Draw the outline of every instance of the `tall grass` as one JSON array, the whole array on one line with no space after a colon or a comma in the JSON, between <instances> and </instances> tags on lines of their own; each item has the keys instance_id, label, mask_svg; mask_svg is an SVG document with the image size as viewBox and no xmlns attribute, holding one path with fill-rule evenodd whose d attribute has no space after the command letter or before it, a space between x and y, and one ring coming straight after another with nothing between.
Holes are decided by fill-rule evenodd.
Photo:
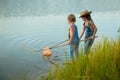
<instances>
[{"instance_id":1,"label":"tall grass","mask_svg":"<svg viewBox=\"0 0 120 80\"><path fill-rule=\"evenodd\" d=\"M93 47L94 49L90 51L91 52L87 55L82 54L84 53L80 53L80 55L76 62L77 63L66 65L62 67L57 66L55 72L53 72L53 76L50 71L50 76L49 80L120 80L120 37L119 39L115 41L113 40L108 40L106 37L105 39L99 42Z\"/></svg>"}]
</instances>

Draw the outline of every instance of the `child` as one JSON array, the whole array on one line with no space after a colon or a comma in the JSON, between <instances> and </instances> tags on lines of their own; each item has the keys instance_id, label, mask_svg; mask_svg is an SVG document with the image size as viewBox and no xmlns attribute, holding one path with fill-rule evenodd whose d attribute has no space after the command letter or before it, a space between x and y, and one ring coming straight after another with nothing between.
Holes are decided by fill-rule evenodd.
<instances>
[{"instance_id":1,"label":"child","mask_svg":"<svg viewBox=\"0 0 120 80\"><path fill-rule=\"evenodd\" d=\"M89 15L93 12L86 10L80 13L80 17L78 18L82 18L83 22L84 20L83 27L82 31L80 35L80 40L83 35L85 31L85 39L90 38L92 39L85 41L84 49L84 53L88 53L94 41L95 33L96 35L97 30L96 26L91 18L91 15Z\"/></svg>"},{"instance_id":2,"label":"child","mask_svg":"<svg viewBox=\"0 0 120 80\"><path fill-rule=\"evenodd\" d=\"M70 46L70 56L73 62L75 62L75 58L76 58L77 58L79 53L78 54L79 46L79 39L77 27L75 24L76 20L76 17L72 14L68 15L68 18L67 18L69 26L69 38L68 43ZM74 58L74 54L72 53L75 53L75 57Z\"/></svg>"}]
</instances>

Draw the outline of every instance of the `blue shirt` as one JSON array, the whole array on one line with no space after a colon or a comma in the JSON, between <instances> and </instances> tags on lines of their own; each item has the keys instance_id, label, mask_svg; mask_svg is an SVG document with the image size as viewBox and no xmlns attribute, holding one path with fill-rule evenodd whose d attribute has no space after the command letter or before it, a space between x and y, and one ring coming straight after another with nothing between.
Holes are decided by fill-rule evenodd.
<instances>
[{"instance_id":1,"label":"blue shirt","mask_svg":"<svg viewBox=\"0 0 120 80\"><path fill-rule=\"evenodd\" d=\"M73 27L74 27L75 30L72 41L71 40L71 44L79 43L79 39L77 26L75 25L70 26ZM69 33L69 39L70 37L70 31Z\"/></svg>"},{"instance_id":2,"label":"blue shirt","mask_svg":"<svg viewBox=\"0 0 120 80\"><path fill-rule=\"evenodd\" d=\"M88 26L86 26L84 25L86 33L85 31L85 38L91 37L93 33L93 31L90 27L90 21L88 21Z\"/></svg>"}]
</instances>

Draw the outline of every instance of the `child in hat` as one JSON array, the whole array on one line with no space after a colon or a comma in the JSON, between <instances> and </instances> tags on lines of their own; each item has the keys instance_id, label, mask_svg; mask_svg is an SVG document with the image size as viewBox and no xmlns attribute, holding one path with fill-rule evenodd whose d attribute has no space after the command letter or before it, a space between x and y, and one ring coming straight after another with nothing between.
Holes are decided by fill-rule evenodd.
<instances>
[{"instance_id":1,"label":"child in hat","mask_svg":"<svg viewBox=\"0 0 120 80\"><path fill-rule=\"evenodd\" d=\"M79 53L78 54L79 46L79 39L77 26L75 25L76 19L75 15L71 14L69 16L68 14L67 21L68 19L69 29L69 38L68 43L70 46L70 56L73 62L75 62L75 58L77 58ZM73 54L74 53L76 54ZM75 57L74 58L74 56L75 56Z\"/></svg>"},{"instance_id":2,"label":"child in hat","mask_svg":"<svg viewBox=\"0 0 120 80\"><path fill-rule=\"evenodd\" d=\"M80 17L78 18L80 18L84 21L83 26L83 27L82 31L80 35L80 40L83 35L85 31L85 39L90 38L92 38L90 40L86 40L84 46L84 53L88 53L94 41L95 33L96 35L97 30L96 26L93 21L90 14L93 12L86 10L80 13Z\"/></svg>"}]
</instances>

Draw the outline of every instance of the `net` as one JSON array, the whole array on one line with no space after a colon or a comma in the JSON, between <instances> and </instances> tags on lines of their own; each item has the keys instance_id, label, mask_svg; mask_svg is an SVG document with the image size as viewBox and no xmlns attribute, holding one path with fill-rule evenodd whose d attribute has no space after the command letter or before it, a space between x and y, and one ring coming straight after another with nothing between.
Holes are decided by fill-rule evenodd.
<instances>
[{"instance_id":1,"label":"net","mask_svg":"<svg viewBox=\"0 0 120 80\"><path fill-rule=\"evenodd\" d=\"M45 57L49 59L50 59L51 55L52 55L52 51L50 50L48 46L47 46L43 48L42 54L45 59Z\"/></svg>"}]
</instances>

